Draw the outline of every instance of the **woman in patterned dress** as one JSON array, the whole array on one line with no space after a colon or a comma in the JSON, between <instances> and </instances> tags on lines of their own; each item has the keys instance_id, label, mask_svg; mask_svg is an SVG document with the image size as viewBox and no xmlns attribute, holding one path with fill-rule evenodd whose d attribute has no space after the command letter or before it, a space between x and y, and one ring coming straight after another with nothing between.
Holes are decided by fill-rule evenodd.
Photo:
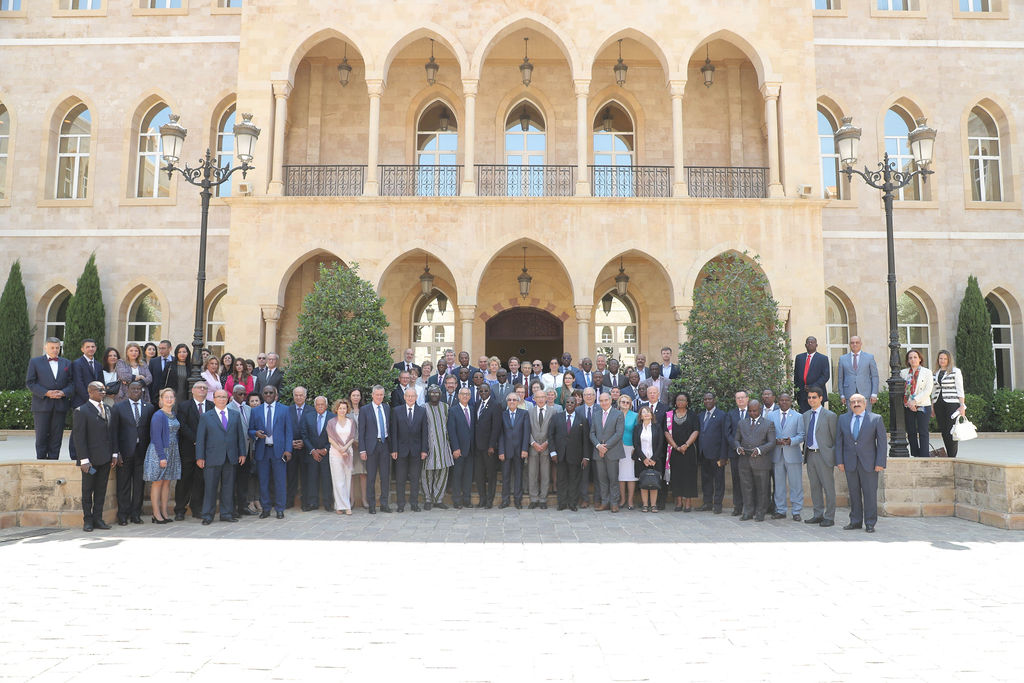
<instances>
[{"instance_id":1,"label":"woman in patterned dress","mask_svg":"<svg viewBox=\"0 0 1024 683\"><path fill-rule=\"evenodd\" d=\"M421 478L421 486L425 500L425 509L429 510L433 506L447 510L447 505L443 502L450 469L454 463L447 430L448 411L449 407L440 403L441 391L435 384L428 389L426 411L429 433L429 446L427 458L423 463Z\"/></svg>"},{"instance_id":2,"label":"woman in patterned dress","mask_svg":"<svg viewBox=\"0 0 1024 683\"><path fill-rule=\"evenodd\" d=\"M170 388L163 388L158 395L159 407L151 419L151 442L146 454L143 470L144 480L152 482L151 491L151 499L153 514L152 523L165 524L172 521L169 511L169 496L170 482L181 478L181 464L178 445L178 437L179 423L173 412L175 401L175 390Z\"/></svg>"}]
</instances>

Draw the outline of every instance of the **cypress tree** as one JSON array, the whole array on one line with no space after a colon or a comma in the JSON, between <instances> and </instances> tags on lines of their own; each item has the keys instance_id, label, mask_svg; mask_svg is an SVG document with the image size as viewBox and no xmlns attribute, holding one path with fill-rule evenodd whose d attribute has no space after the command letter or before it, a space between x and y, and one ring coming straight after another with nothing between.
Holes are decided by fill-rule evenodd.
<instances>
[{"instance_id":1,"label":"cypress tree","mask_svg":"<svg viewBox=\"0 0 1024 683\"><path fill-rule=\"evenodd\" d=\"M11 266L8 279L0 299L0 373L0 390L24 389L26 371L30 358L33 331L29 322L26 294L21 271L20 262L16 260Z\"/></svg>"},{"instance_id":2,"label":"cypress tree","mask_svg":"<svg viewBox=\"0 0 1024 683\"><path fill-rule=\"evenodd\" d=\"M84 339L89 338L96 340L98 358L102 355L105 345L105 313L98 271L95 262L95 253L93 253L87 262L82 274L78 280L75 293L68 303L65 328L64 352L67 357L73 360L81 355L81 344Z\"/></svg>"},{"instance_id":3,"label":"cypress tree","mask_svg":"<svg viewBox=\"0 0 1024 683\"><path fill-rule=\"evenodd\" d=\"M992 395L995 378L995 369L990 315L975 276L971 275L961 303L955 342L956 348L956 365L960 367L963 376L965 392L969 394Z\"/></svg>"}]
</instances>

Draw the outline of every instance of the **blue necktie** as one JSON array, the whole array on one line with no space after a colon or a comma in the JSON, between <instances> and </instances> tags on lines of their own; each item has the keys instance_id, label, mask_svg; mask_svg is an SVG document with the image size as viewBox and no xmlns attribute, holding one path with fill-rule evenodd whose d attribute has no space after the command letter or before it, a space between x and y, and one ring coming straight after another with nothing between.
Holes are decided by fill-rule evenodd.
<instances>
[{"instance_id":1,"label":"blue necktie","mask_svg":"<svg viewBox=\"0 0 1024 683\"><path fill-rule=\"evenodd\" d=\"M515 417L515 413L514 411L510 411L510 419L511 425L514 429Z\"/></svg>"},{"instance_id":2,"label":"blue necktie","mask_svg":"<svg viewBox=\"0 0 1024 683\"><path fill-rule=\"evenodd\" d=\"M861 415L855 415L854 421L852 429L852 433L855 440L858 439L861 426Z\"/></svg>"},{"instance_id":3,"label":"blue necktie","mask_svg":"<svg viewBox=\"0 0 1024 683\"><path fill-rule=\"evenodd\" d=\"M317 428L318 434L321 434L323 430L323 426L324 414L320 414L318 415L318 419Z\"/></svg>"},{"instance_id":4,"label":"blue necktie","mask_svg":"<svg viewBox=\"0 0 1024 683\"><path fill-rule=\"evenodd\" d=\"M808 448L816 448L816 442L814 437L815 433L816 417L818 411L812 411L812 416L809 424L808 431Z\"/></svg>"},{"instance_id":5,"label":"blue necktie","mask_svg":"<svg viewBox=\"0 0 1024 683\"><path fill-rule=\"evenodd\" d=\"M378 424L378 436L382 441L386 436L386 431L383 413L380 405L378 405L376 410L377 414Z\"/></svg>"}]
</instances>

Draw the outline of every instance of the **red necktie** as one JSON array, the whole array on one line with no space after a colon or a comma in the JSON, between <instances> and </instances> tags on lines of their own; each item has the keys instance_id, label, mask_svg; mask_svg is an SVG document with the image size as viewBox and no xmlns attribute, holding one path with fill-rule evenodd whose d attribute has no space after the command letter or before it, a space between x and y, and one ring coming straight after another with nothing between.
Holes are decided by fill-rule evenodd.
<instances>
[{"instance_id":1,"label":"red necktie","mask_svg":"<svg viewBox=\"0 0 1024 683\"><path fill-rule=\"evenodd\" d=\"M810 354L806 354L805 367L803 373L803 382L806 386L807 378L808 374L812 356Z\"/></svg>"}]
</instances>

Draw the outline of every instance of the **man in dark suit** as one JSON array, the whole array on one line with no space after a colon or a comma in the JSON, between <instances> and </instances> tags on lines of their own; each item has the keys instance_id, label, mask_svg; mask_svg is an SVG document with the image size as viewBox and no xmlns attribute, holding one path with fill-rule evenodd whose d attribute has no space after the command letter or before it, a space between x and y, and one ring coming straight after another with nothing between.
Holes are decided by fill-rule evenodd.
<instances>
[{"instance_id":1,"label":"man in dark suit","mask_svg":"<svg viewBox=\"0 0 1024 683\"><path fill-rule=\"evenodd\" d=\"M250 483L255 474L253 459L250 455L240 466L236 474L236 489L235 494L236 516L250 516L255 514L254 508L250 509ZM244 431L247 438L247 453L252 440L249 436L249 425L253 408L247 402L247 395L246 388L239 384L234 384L232 391L232 398L228 405L228 409L239 413Z\"/></svg>"},{"instance_id":2,"label":"man in dark suit","mask_svg":"<svg viewBox=\"0 0 1024 683\"><path fill-rule=\"evenodd\" d=\"M267 386L273 386L280 395L284 376L282 371L278 366L280 358L278 354L272 352L267 354L267 367L256 372L256 391L262 395L263 388Z\"/></svg>"},{"instance_id":3,"label":"man in dark suit","mask_svg":"<svg viewBox=\"0 0 1024 683\"><path fill-rule=\"evenodd\" d=\"M583 389L594 386L594 377L596 373L593 370L593 363L589 357L584 357L580 362L580 371L574 376L574 384L575 388Z\"/></svg>"},{"instance_id":4,"label":"man in dark suit","mask_svg":"<svg viewBox=\"0 0 1024 683\"><path fill-rule=\"evenodd\" d=\"M556 462L557 480L563 483L557 488L558 505L557 510L562 511L568 509L577 512L580 495L580 482L585 461L589 456L592 447L589 438L589 424L576 413L576 398L570 396L565 401L565 413L554 417L551 422L551 451Z\"/></svg>"},{"instance_id":5,"label":"man in dark suit","mask_svg":"<svg viewBox=\"0 0 1024 683\"><path fill-rule=\"evenodd\" d=\"M818 524L823 527L833 527L836 502L836 494L834 473L835 465L835 447L838 434L838 422L836 414L822 406L825 391L821 388L811 386L807 390L810 409L801 415L805 436L803 444L803 452L813 505L813 517L804 521L808 524Z\"/></svg>"},{"instance_id":6,"label":"man in dark suit","mask_svg":"<svg viewBox=\"0 0 1024 683\"><path fill-rule=\"evenodd\" d=\"M205 487L202 525L212 524L219 485L220 489L220 520L228 522L237 522L234 499L236 470L245 460L247 449L246 437L239 412L228 409L229 396L227 390L219 389L214 394L214 408L203 415L199 423L196 444L197 466L203 470Z\"/></svg>"},{"instance_id":7,"label":"man in dark suit","mask_svg":"<svg viewBox=\"0 0 1024 683\"><path fill-rule=\"evenodd\" d=\"M739 459L740 478L743 491L744 506L741 521L747 521L754 518L758 521L764 521L766 513L771 502L769 486L769 472L773 466L771 454L776 444L775 427L774 423L761 415L761 405L759 400L750 400L747 407L747 417L740 420L736 428L732 445Z\"/></svg>"},{"instance_id":8,"label":"man in dark suit","mask_svg":"<svg viewBox=\"0 0 1024 683\"><path fill-rule=\"evenodd\" d=\"M453 375L448 375L444 381L444 388L441 395L441 402L450 407L457 402L458 379Z\"/></svg>"},{"instance_id":9,"label":"man in dark suit","mask_svg":"<svg viewBox=\"0 0 1024 683\"><path fill-rule=\"evenodd\" d=\"M473 382L473 377L477 371L464 368L458 368L458 381L456 387L456 396L455 401L450 405L453 405L458 402L457 392L463 388L468 388L471 393L470 403L475 403L476 388Z\"/></svg>"},{"instance_id":10,"label":"man in dark suit","mask_svg":"<svg viewBox=\"0 0 1024 683\"><path fill-rule=\"evenodd\" d=\"M661 349L661 358L662 376L671 381L677 379L681 373L680 367L676 364L672 363L672 353L673 351L671 347L666 346Z\"/></svg>"},{"instance_id":11,"label":"man in dark suit","mask_svg":"<svg viewBox=\"0 0 1024 683\"><path fill-rule=\"evenodd\" d=\"M642 393L642 389L640 376L635 370L628 372L627 383L621 389L621 394L630 396L634 401L634 406L637 400L640 400L647 395Z\"/></svg>"},{"instance_id":12,"label":"man in dark suit","mask_svg":"<svg viewBox=\"0 0 1024 683\"><path fill-rule=\"evenodd\" d=\"M618 359L613 358L608 361L607 369L604 373L603 385L609 390L615 386L622 390L628 383L628 379L620 370L620 364Z\"/></svg>"},{"instance_id":13,"label":"man in dark suit","mask_svg":"<svg viewBox=\"0 0 1024 683\"><path fill-rule=\"evenodd\" d=\"M309 452L302 439L302 425L305 414L312 411L310 407L306 402L307 392L304 387L298 386L292 390L293 404L287 408L288 415L291 422L291 432L293 436L293 441L291 450L292 456L286 464L286 510L294 507L296 497L302 489L302 482Z\"/></svg>"},{"instance_id":14,"label":"man in dark suit","mask_svg":"<svg viewBox=\"0 0 1024 683\"><path fill-rule=\"evenodd\" d=\"M579 492L579 506L586 509L590 503L590 484L594 480L594 491L597 495L597 485L594 479L594 468L590 466L592 449L585 449L583 461L583 470L580 477ZM593 417L600 409L597 403L597 393L595 389L583 390L583 402L575 408L576 415L583 421L587 430L588 440ZM599 503L598 496L595 495L594 504Z\"/></svg>"},{"instance_id":15,"label":"man in dark suit","mask_svg":"<svg viewBox=\"0 0 1024 683\"><path fill-rule=\"evenodd\" d=\"M506 410L502 411L502 427L498 442L498 458L502 465L503 486L500 510L510 506L510 498L514 500L517 509L522 507L523 482L523 467L528 455L530 436L529 416L527 412L518 410L519 394L513 393L506 397Z\"/></svg>"},{"instance_id":16,"label":"man in dark suit","mask_svg":"<svg viewBox=\"0 0 1024 683\"><path fill-rule=\"evenodd\" d=\"M314 411L305 411L302 426L302 440L308 453L303 478L303 489L302 493L303 509L309 511L317 509L321 503L326 511L334 510L332 484L329 455L330 444L326 427L327 422L336 416L328 408L328 402L326 396L319 396L314 399Z\"/></svg>"},{"instance_id":17,"label":"man in dark suit","mask_svg":"<svg viewBox=\"0 0 1024 683\"><path fill-rule=\"evenodd\" d=\"M376 480L379 472L381 491L379 501L381 512L391 513L388 505L390 478L390 461L389 436L391 428L389 410L384 404L384 387L376 384L371 391L372 401L360 408L358 424L358 442L360 450L359 456L365 463L367 472L366 485L368 510L370 514L377 514L373 494L376 484Z\"/></svg>"},{"instance_id":18,"label":"man in dark suit","mask_svg":"<svg viewBox=\"0 0 1024 683\"><path fill-rule=\"evenodd\" d=\"M806 352L797 355L795 360L793 377L799 406L801 412L805 412L810 408L807 399L807 387L814 386L825 388L830 378L830 362L826 356L817 352L817 339L810 335L805 341Z\"/></svg>"},{"instance_id":19,"label":"man in dark suit","mask_svg":"<svg viewBox=\"0 0 1024 683\"><path fill-rule=\"evenodd\" d=\"M618 483L618 471L619 461L625 457L622 440L624 432L624 414L612 405L610 394L601 394L599 398L599 410L595 412L590 425L590 440L593 446L593 465L596 469L596 485L594 511L601 511L609 509L614 513L619 512L620 495ZM598 500L598 490L600 494L600 504Z\"/></svg>"},{"instance_id":20,"label":"man in dark suit","mask_svg":"<svg viewBox=\"0 0 1024 683\"><path fill-rule=\"evenodd\" d=\"M665 415L668 410L668 405L662 401L662 396L660 388L653 384L646 387L646 398L641 397L634 402L637 412L644 406L649 406L654 414L655 424L663 424Z\"/></svg>"},{"instance_id":21,"label":"man in dark suit","mask_svg":"<svg viewBox=\"0 0 1024 683\"><path fill-rule=\"evenodd\" d=\"M166 386L168 370L175 361L171 356L171 350L172 346L169 340L163 339L158 345L158 355L149 361L149 369L152 377L152 381L149 387L149 393L150 401L154 406L158 406L158 395L160 390Z\"/></svg>"},{"instance_id":22,"label":"man in dark suit","mask_svg":"<svg viewBox=\"0 0 1024 683\"><path fill-rule=\"evenodd\" d=\"M458 363L448 366L451 373L457 376L462 369L465 368L469 374L467 377L471 376L472 372L478 369L470 364L470 356L468 352L463 351L458 354Z\"/></svg>"},{"instance_id":23,"label":"man in dark suit","mask_svg":"<svg viewBox=\"0 0 1024 683\"><path fill-rule=\"evenodd\" d=\"M144 497L143 465L150 440L150 423L155 407L143 400L144 391L142 382L134 381L128 385L127 399L115 404L110 411L112 433L114 437L114 454L117 459L116 478L118 513L118 524L124 526L130 521L137 524L142 524L141 513Z\"/></svg>"},{"instance_id":24,"label":"man in dark suit","mask_svg":"<svg viewBox=\"0 0 1024 683\"><path fill-rule=\"evenodd\" d=\"M175 521L184 521L186 508L191 508L192 518L201 519L205 487L205 483L202 471L197 467L195 447L200 419L205 412L213 409L214 404L207 399L208 388L205 381L199 381L192 388L192 398L176 407L176 415L180 424L179 433L179 450L182 468L182 476L175 486Z\"/></svg>"},{"instance_id":25,"label":"man in dark suit","mask_svg":"<svg viewBox=\"0 0 1024 683\"><path fill-rule=\"evenodd\" d=\"M113 448L114 440L109 413L102 401L105 396L105 385L101 382L92 382L87 387L89 401L75 410L73 416L72 438L76 443L77 463L82 472L83 531L90 532L97 528L105 530L112 528L103 521L103 509L111 465L117 461Z\"/></svg>"},{"instance_id":26,"label":"man in dark suit","mask_svg":"<svg viewBox=\"0 0 1024 683\"><path fill-rule=\"evenodd\" d=\"M414 367L417 371L421 371L421 367L413 362L414 352L412 348L405 348L403 356L404 360L397 362L393 365L393 369L394 369L400 372L410 372Z\"/></svg>"},{"instance_id":27,"label":"man in dark suit","mask_svg":"<svg viewBox=\"0 0 1024 683\"><path fill-rule=\"evenodd\" d=\"M82 341L81 350L82 356L71 362L71 370L73 390L70 396L71 411L88 401L88 394L87 387L90 382L104 380L100 363L95 357L97 346L95 340L88 338ZM69 446L71 458L76 460L74 440L70 440Z\"/></svg>"},{"instance_id":28,"label":"man in dark suit","mask_svg":"<svg viewBox=\"0 0 1024 683\"><path fill-rule=\"evenodd\" d=\"M453 453L454 462L450 476L452 501L455 509L471 506L471 493L473 478L472 448L476 423L474 411L475 406L470 403L471 393L469 389L464 388L459 390L458 403L450 408L447 424L449 443Z\"/></svg>"},{"instance_id":29,"label":"man in dark suit","mask_svg":"<svg viewBox=\"0 0 1024 683\"><path fill-rule=\"evenodd\" d=\"M712 511L716 514L722 514L725 480L724 476L725 466L729 459L729 417L725 412L717 409L714 393L708 392L703 397L704 408L698 416L700 432L698 446L698 451L701 455L700 462L703 497L704 502L701 511Z\"/></svg>"},{"instance_id":30,"label":"man in dark suit","mask_svg":"<svg viewBox=\"0 0 1024 683\"><path fill-rule=\"evenodd\" d=\"M50 336L44 344L45 354L30 360L26 376L26 388L32 392L31 408L35 430L35 446L37 459L58 460L60 452L69 399L73 395L74 389L70 360L59 356L61 344L60 340Z\"/></svg>"},{"instance_id":31,"label":"man in dark suit","mask_svg":"<svg viewBox=\"0 0 1024 683\"><path fill-rule=\"evenodd\" d=\"M404 370L400 372L398 379L398 385L391 391L390 404L392 408L404 405L405 401L404 395L406 390L411 384L411 376L409 372Z\"/></svg>"},{"instance_id":32,"label":"man in dark suit","mask_svg":"<svg viewBox=\"0 0 1024 683\"><path fill-rule=\"evenodd\" d=\"M397 509L399 513L403 512L406 504L406 482L410 488L411 510L419 513L419 498L422 464L428 454L429 442L429 428L424 407L417 405L417 394L414 388L408 386L405 390L403 405L391 408L390 429L388 440L390 454L396 469L396 487ZM384 498L381 507L385 507L388 499ZM371 416L371 425L375 422Z\"/></svg>"},{"instance_id":33,"label":"man in dark suit","mask_svg":"<svg viewBox=\"0 0 1024 683\"><path fill-rule=\"evenodd\" d=\"M732 516L740 516L744 507L744 497L739 468L739 457L732 446L736 436L739 423L747 419L747 412L749 396L745 390L738 390L734 395L736 407L728 412L728 427L729 459L732 488L733 509Z\"/></svg>"},{"instance_id":34,"label":"man in dark suit","mask_svg":"<svg viewBox=\"0 0 1024 683\"><path fill-rule=\"evenodd\" d=\"M475 414L472 452L473 456L473 469L478 495L477 507L492 508L496 490L497 460L496 449L501 430L501 410L504 400L499 401L497 396L492 396L490 385L484 384L479 389L480 402L474 408Z\"/></svg>"},{"instance_id":35,"label":"man in dark suit","mask_svg":"<svg viewBox=\"0 0 1024 683\"><path fill-rule=\"evenodd\" d=\"M269 517L271 508L276 508L276 519L283 519L286 500L287 463L291 458L294 439L291 420L287 413L287 408L278 402L278 392L274 386L268 385L262 391L264 404L253 409L250 415L249 436L256 441L253 450L259 484L262 510L260 520ZM271 482L273 486L273 495L271 491Z\"/></svg>"},{"instance_id":36,"label":"man in dark suit","mask_svg":"<svg viewBox=\"0 0 1024 683\"><path fill-rule=\"evenodd\" d=\"M839 433L836 444L836 463L841 472L845 472L849 490L851 511L849 524L843 530L861 529L862 525L868 533L873 533L877 519L877 493L879 473L883 471L887 463L886 449L887 445L884 423L878 414L866 411L867 399L862 394L854 394L847 399L851 410L839 417L838 424Z\"/></svg>"},{"instance_id":37,"label":"man in dark suit","mask_svg":"<svg viewBox=\"0 0 1024 683\"><path fill-rule=\"evenodd\" d=\"M521 370L521 364L519 358L515 356L511 356L508 360L508 382L512 385L524 383L525 377ZM505 405L504 398L499 405L503 406ZM497 399L497 395L493 398Z\"/></svg>"}]
</instances>

